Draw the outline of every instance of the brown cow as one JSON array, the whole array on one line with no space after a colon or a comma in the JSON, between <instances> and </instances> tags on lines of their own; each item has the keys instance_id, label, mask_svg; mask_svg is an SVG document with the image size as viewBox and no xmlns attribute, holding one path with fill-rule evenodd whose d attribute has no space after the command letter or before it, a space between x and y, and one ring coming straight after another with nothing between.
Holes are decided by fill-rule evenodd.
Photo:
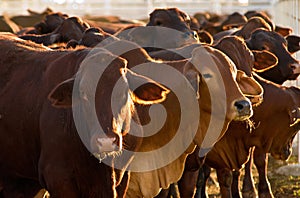
<instances>
[{"instance_id":1,"label":"brown cow","mask_svg":"<svg viewBox=\"0 0 300 198\"><path fill-rule=\"evenodd\" d=\"M155 9L150 15L149 21L145 27L137 27L123 30L115 34L118 38L135 42L136 43L143 47L149 47L145 50L150 51L157 50L156 46L161 46L164 48L175 48L194 43L199 43L198 33L190 29L190 20L189 16L185 13L176 8L170 8L166 9Z\"/></svg>"},{"instance_id":2,"label":"brown cow","mask_svg":"<svg viewBox=\"0 0 300 198\"><path fill-rule=\"evenodd\" d=\"M205 161L208 165L217 169L218 178L221 188L222 197L231 197L231 189L232 174L230 170L239 170L248 159L249 149L253 146L263 149L264 153L268 152L272 152L275 157L286 158L286 147L299 129L299 124L292 125L298 117L292 112L297 112L300 105L299 96L299 89L293 87L289 88L280 86L265 80L257 76L256 78L264 88L264 99L261 105L254 108L253 122L255 126L250 134L248 129L243 124L232 122L227 132L220 141L216 143L213 149L207 154ZM239 197L239 191L235 188L235 192L232 196L235 197ZM284 104L277 101L286 101ZM260 175L263 177L266 175L262 174Z\"/></svg>"},{"instance_id":3,"label":"brown cow","mask_svg":"<svg viewBox=\"0 0 300 198\"><path fill-rule=\"evenodd\" d=\"M261 57L272 56L268 53L264 52L255 52L255 55L248 49L244 41L238 37L234 36L230 37L226 37L223 39L216 45L214 47L221 50L227 55L234 61L238 68L244 71L247 76L252 76L252 70L254 69L258 70L263 69L274 66L277 60L274 56L273 58L273 62L269 61L270 62L265 62L266 60ZM198 170L202 163L204 159L200 160L198 156L199 150L196 150L192 155L188 157L184 174L178 184L181 196L184 197L190 197L193 195L196 184L196 179L198 175ZM256 98L252 98L252 101L256 103L257 106L261 101L261 96ZM257 65L264 65L265 68L258 68ZM193 184L189 180L194 177ZM268 57L267 59L271 60L273 57Z\"/></svg>"},{"instance_id":4,"label":"brown cow","mask_svg":"<svg viewBox=\"0 0 300 198\"><path fill-rule=\"evenodd\" d=\"M256 196L257 192L255 190L252 178L252 174L251 170L252 166L252 156L254 157L254 163L255 163L259 173L259 194L262 196L273 197L271 190L270 185L267 178L267 163L268 159L267 158L266 151L258 147L254 151L253 155L250 156L250 160L248 162L245 167L245 174L243 186L243 194L248 197ZM286 37L287 41L288 52L293 53L299 50L299 40L298 36L291 35ZM286 155L280 159L287 160L290 153L292 137L289 142L285 142L285 151L281 152ZM277 77L276 72L274 76L271 72L268 77L268 79L274 82L277 82ZM300 73L299 65L297 68L297 62L295 67L293 65L294 73ZM290 74L291 78L294 79L299 76L296 74ZM289 79L289 76L287 76L281 81L283 82ZM288 63L291 63L282 57L280 57ZM286 52L286 46L285 46L283 51ZM239 175L237 172L235 175ZM234 182L237 184L238 186L238 182ZM237 190L237 187L233 188ZM287 53L282 53L285 54Z\"/></svg>"},{"instance_id":5,"label":"brown cow","mask_svg":"<svg viewBox=\"0 0 300 198\"><path fill-rule=\"evenodd\" d=\"M191 63L202 66L204 70L211 67L210 63L204 64L200 64L207 59L207 54L215 60L218 68L221 70L222 78L226 79L225 88L226 92L230 93L227 98L228 112L237 110L239 105L242 109L250 108L250 104L246 102L237 103L231 102L239 99L245 100L245 97L240 93L240 89L236 93L237 84L232 84L232 76L230 68L235 67L229 59L222 53L209 47L204 47L204 52L202 47L195 48L192 53L192 57L190 62L186 59L180 61L156 62L151 59L144 50L137 46L124 41L120 41L104 46L108 49L114 51L119 51L120 56L128 60L128 67L130 68L143 63L151 63L148 67L149 71L166 64L185 74L193 86L195 90L199 90L200 100L198 99L200 111L200 124L194 139L194 143L189 142L188 149L172 162L163 167L153 170L141 172L132 172L127 196L132 197L140 196L149 197L155 196L161 188L166 188L172 183L178 180L183 170L184 160L188 154L192 151L195 145L201 145L207 131L207 125L210 119L213 119L214 115L210 115L210 105L206 105L211 103L210 97L206 97L208 94L204 79L215 78L215 72L207 74L203 73L200 81L196 82L190 78L199 74ZM166 124L154 135L143 139L143 143L139 150L140 152L150 151L159 148L168 142L176 133L178 123L180 123L180 112L177 106L178 104L175 93L171 92L166 101L162 103L167 110L168 114L173 115L166 120ZM245 91L249 88L246 82L250 83L252 88L256 84L238 72L238 83L246 86L241 89ZM216 138L221 137L226 129L227 124L234 118L230 116L224 121L222 130ZM161 159L156 157L150 161L144 160L141 164L145 166ZM149 117L140 118L142 123L149 123ZM120 50L125 48L125 47L130 48L123 55ZM190 136L190 131L185 131L185 137ZM136 107L140 111L145 111L144 107ZM221 91L217 89L210 92L210 94ZM189 120L193 124L194 115ZM171 83L177 84L177 78ZM238 105L233 108L233 104ZM249 93L253 93L252 89ZM246 117L241 116L245 119ZM233 88L233 90L228 90Z\"/></svg>"},{"instance_id":6,"label":"brown cow","mask_svg":"<svg viewBox=\"0 0 300 198\"><path fill-rule=\"evenodd\" d=\"M133 105L139 103L148 104L160 102L165 99L168 90L162 86L145 77L135 74L126 68L126 60L115 56L105 50L97 48L92 52L88 49L61 51L54 51L32 42L22 40L7 34L0 34L1 45L0 74L0 93L1 97L0 106L0 148L0 180L3 197L32 197L40 188L46 188L53 197L116 197L115 187L122 181L122 173L130 161L131 156L111 157L115 153L126 149L134 151L140 144L140 138L133 136L142 132L138 125L131 126L131 119L138 121ZM112 106L110 100L113 88L118 79L120 84L118 101ZM123 162L123 167L119 166L120 170L114 170L110 164L119 161ZM97 71L104 72L99 80L94 78ZM81 117L77 123L74 116L88 116L92 114L95 117ZM106 163L99 163L97 158L101 159ZM97 122L101 125L102 129L96 126ZM95 87L94 93L91 85ZM135 89L141 82L141 86Z\"/></svg>"},{"instance_id":7,"label":"brown cow","mask_svg":"<svg viewBox=\"0 0 300 198\"><path fill-rule=\"evenodd\" d=\"M288 79L291 80L295 80L299 76L300 70L300 66L299 61L292 57L287 48L287 41L282 36L275 32L259 29L252 33L251 37L246 42L249 49L254 50L266 50L272 53L277 56L278 60L277 66L272 68L271 69L261 73L259 73L260 76L266 79L276 83L281 84Z\"/></svg>"},{"instance_id":8,"label":"brown cow","mask_svg":"<svg viewBox=\"0 0 300 198\"><path fill-rule=\"evenodd\" d=\"M31 34L19 36L21 38L25 40L30 40L35 42L39 44L43 44L47 46L52 44L55 43L65 42L65 43L73 39L78 41L82 38L84 31L88 28L89 28L88 24L84 22L78 17L70 17L66 19L65 19L55 30L50 33L41 35Z\"/></svg>"},{"instance_id":9,"label":"brown cow","mask_svg":"<svg viewBox=\"0 0 300 198\"><path fill-rule=\"evenodd\" d=\"M287 41L279 34L273 31L259 29L254 32L247 41L249 48L257 50L258 49L264 49L269 51L275 54L279 60L277 66L267 71L258 74L263 77L274 82L281 84L288 79L293 80L298 77L300 72L300 68L299 61L292 57L290 53L293 53L299 49L299 38L296 36L286 36ZM261 167L266 164L265 153L260 158L258 153L264 153L264 151L259 151L259 147L255 152L255 161L260 168L259 172L262 173L266 171L268 167ZM270 195L271 190L270 189L264 173L260 178L261 188L261 192ZM253 180L249 180L251 176L248 174L251 170L250 165L247 164L246 169L247 177L246 175L245 179L249 179L243 183L248 185ZM253 184L248 186L244 185L245 190L249 195L249 191L254 189ZM244 37L249 36L249 31L242 31L238 33ZM259 22L257 17L253 17L249 21L254 19L256 20L252 22ZM267 26L264 25L266 29ZM242 33L245 32L246 34Z\"/></svg>"},{"instance_id":10,"label":"brown cow","mask_svg":"<svg viewBox=\"0 0 300 198\"><path fill-rule=\"evenodd\" d=\"M64 20L68 18L68 15L59 12L57 13L53 13L46 15L44 20L39 23L35 24L34 27L38 33L39 34L45 34L53 32L54 30L62 24Z\"/></svg>"}]
</instances>

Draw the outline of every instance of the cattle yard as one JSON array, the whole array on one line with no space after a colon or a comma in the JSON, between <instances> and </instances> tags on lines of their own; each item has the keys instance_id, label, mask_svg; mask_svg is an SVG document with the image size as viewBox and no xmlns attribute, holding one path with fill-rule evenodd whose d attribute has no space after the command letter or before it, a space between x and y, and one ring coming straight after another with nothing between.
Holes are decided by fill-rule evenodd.
<instances>
[{"instance_id":1,"label":"cattle yard","mask_svg":"<svg viewBox=\"0 0 300 198\"><path fill-rule=\"evenodd\" d=\"M0 198L98 197L195 198L300 198L300 76L300 2L296 0L112 0L0 0L0 96L0 168Z\"/></svg>"}]
</instances>

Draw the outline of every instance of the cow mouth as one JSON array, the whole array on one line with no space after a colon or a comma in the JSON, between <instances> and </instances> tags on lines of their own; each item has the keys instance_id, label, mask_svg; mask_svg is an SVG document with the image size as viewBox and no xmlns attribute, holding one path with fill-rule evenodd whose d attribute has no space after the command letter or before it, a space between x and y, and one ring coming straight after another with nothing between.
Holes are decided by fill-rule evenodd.
<instances>
[{"instance_id":1,"label":"cow mouth","mask_svg":"<svg viewBox=\"0 0 300 198\"><path fill-rule=\"evenodd\" d=\"M100 137L99 134L97 134L92 136L90 146L91 144L91 152L99 161L101 164L101 161L108 157L117 157L121 155L122 151L122 146L120 146L120 142L122 142L123 141L118 139L120 138L112 137ZM121 139L123 138L121 137L120 137Z\"/></svg>"}]
</instances>

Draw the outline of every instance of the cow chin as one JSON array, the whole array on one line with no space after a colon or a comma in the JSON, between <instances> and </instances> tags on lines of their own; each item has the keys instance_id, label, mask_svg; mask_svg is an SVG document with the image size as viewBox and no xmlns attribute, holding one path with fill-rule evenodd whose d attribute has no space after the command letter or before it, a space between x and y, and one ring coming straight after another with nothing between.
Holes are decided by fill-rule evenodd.
<instances>
[{"instance_id":1,"label":"cow chin","mask_svg":"<svg viewBox=\"0 0 300 198\"><path fill-rule=\"evenodd\" d=\"M249 119L252 115L252 113L246 115L242 115L238 114L237 116L234 116L236 117L232 120L237 121L244 121Z\"/></svg>"}]
</instances>

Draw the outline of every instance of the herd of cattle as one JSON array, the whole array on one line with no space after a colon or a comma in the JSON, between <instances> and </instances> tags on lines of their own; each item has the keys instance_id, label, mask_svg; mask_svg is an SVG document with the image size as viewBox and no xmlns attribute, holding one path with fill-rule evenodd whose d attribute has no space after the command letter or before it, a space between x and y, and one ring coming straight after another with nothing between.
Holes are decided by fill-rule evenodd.
<instances>
[{"instance_id":1,"label":"herd of cattle","mask_svg":"<svg viewBox=\"0 0 300 198\"><path fill-rule=\"evenodd\" d=\"M53 11L49 9L42 13L30 11L30 15L13 17L3 16L0 20L0 104L0 197L33 197L43 189L47 190L44 196L55 197L177 197L208 197L205 187L211 168L216 169L222 197L267 198L274 197L267 176L268 152L276 159L287 160L291 154L293 139L300 129L300 88L281 85L286 81L297 79L300 73L300 62L292 56L300 49L300 37L292 34L292 29L276 25L264 11L249 11L244 14L237 13L222 15L207 13L197 13L193 17L176 8L154 9L147 22L122 20L117 17L89 17L81 18ZM169 65L185 77L186 84L179 83L168 75L164 77L173 80L172 84L187 92L192 92L200 112L199 116L187 115L190 122L185 128L183 139L191 136L188 126L197 123L197 129L188 146L178 157L167 165L146 171L128 171L135 158L135 152L143 153L163 146L176 136L181 118L179 99L172 88L144 73L133 72L135 66L150 63L149 69ZM153 135L144 137L142 128L133 123L144 125L150 122L149 111L151 105L159 103L164 106L168 115L163 126ZM204 138L210 135L209 124L211 120L217 120L220 116L213 113L225 111L220 134L209 150L202 149ZM88 142L87 147L80 137L73 113L75 105L86 117L94 113L105 134L98 131L93 120L83 120L82 125L86 126L84 135ZM170 28L182 33L175 36L145 29L153 26ZM116 82L122 87L119 91L115 113L111 108L111 99ZM220 73L224 85L209 87L209 81L216 80L217 75L211 68L213 63ZM251 172L253 160L259 172L258 192L256 191ZM227 96L213 99L218 104L212 109L212 97L220 92L220 86ZM242 189L239 184L240 171L245 166L245 174ZM90 75L99 70L103 73L97 83ZM172 154L172 149L160 156L152 158L151 163ZM168 43L168 49L156 48L153 44L163 42ZM115 52L122 46L129 46L129 50L120 54ZM140 162L137 166L147 166L147 163ZM126 155L124 150L135 151ZM90 112L91 105L97 112ZM174 184L179 187L174 192ZM90 92L94 85L94 93Z\"/></svg>"}]
</instances>

